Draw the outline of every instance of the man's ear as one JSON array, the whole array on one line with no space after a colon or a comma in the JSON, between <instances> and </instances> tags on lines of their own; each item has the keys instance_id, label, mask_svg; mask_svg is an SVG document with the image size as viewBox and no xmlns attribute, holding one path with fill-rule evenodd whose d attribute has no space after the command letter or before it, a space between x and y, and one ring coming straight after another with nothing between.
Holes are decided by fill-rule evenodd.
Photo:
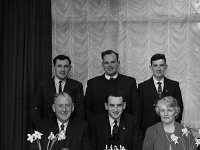
<instances>
[{"instance_id":1,"label":"man's ear","mask_svg":"<svg viewBox=\"0 0 200 150\"><path fill-rule=\"evenodd\" d=\"M152 72L152 67L150 63L149 68Z\"/></svg>"},{"instance_id":2,"label":"man's ear","mask_svg":"<svg viewBox=\"0 0 200 150\"><path fill-rule=\"evenodd\" d=\"M126 102L123 102L123 109L127 108L126 107Z\"/></svg>"},{"instance_id":3,"label":"man's ear","mask_svg":"<svg viewBox=\"0 0 200 150\"><path fill-rule=\"evenodd\" d=\"M53 104L52 107L53 112L55 112L55 104Z\"/></svg>"},{"instance_id":4,"label":"man's ear","mask_svg":"<svg viewBox=\"0 0 200 150\"><path fill-rule=\"evenodd\" d=\"M168 67L168 66L166 63L165 67L165 71Z\"/></svg>"},{"instance_id":5,"label":"man's ear","mask_svg":"<svg viewBox=\"0 0 200 150\"><path fill-rule=\"evenodd\" d=\"M108 105L105 101L104 105L106 110L108 110Z\"/></svg>"},{"instance_id":6,"label":"man's ear","mask_svg":"<svg viewBox=\"0 0 200 150\"><path fill-rule=\"evenodd\" d=\"M74 110L74 103L72 103L72 113Z\"/></svg>"}]
</instances>

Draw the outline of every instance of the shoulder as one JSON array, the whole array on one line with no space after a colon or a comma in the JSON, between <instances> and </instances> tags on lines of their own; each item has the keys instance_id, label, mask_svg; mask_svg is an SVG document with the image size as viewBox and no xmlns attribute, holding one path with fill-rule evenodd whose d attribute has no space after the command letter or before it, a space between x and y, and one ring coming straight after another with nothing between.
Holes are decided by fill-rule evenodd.
<instances>
[{"instance_id":1,"label":"shoulder","mask_svg":"<svg viewBox=\"0 0 200 150\"><path fill-rule=\"evenodd\" d=\"M152 76L151 78L144 81L138 84L139 87L141 87L145 86L149 84L153 81Z\"/></svg>"},{"instance_id":2,"label":"shoulder","mask_svg":"<svg viewBox=\"0 0 200 150\"><path fill-rule=\"evenodd\" d=\"M165 77L164 79L164 83L165 82L173 84L177 84L178 86L179 82Z\"/></svg>"},{"instance_id":3,"label":"shoulder","mask_svg":"<svg viewBox=\"0 0 200 150\"><path fill-rule=\"evenodd\" d=\"M125 114L124 112L123 117L127 119L125 120L132 121L138 121L137 117L133 115L126 113Z\"/></svg>"},{"instance_id":4,"label":"shoulder","mask_svg":"<svg viewBox=\"0 0 200 150\"><path fill-rule=\"evenodd\" d=\"M118 74L119 78L127 80L129 80L132 81L130 80L135 81L135 78L133 77L122 74Z\"/></svg>"},{"instance_id":5,"label":"shoulder","mask_svg":"<svg viewBox=\"0 0 200 150\"><path fill-rule=\"evenodd\" d=\"M88 83L95 82L99 81L104 79L104 73L103 75L97 76L88 80Z\"/></svg>"},{"instance_id":6,"label":"shoulder","mask_svg":"<svg viewBox=\"0 0 200 150\"><path fill-rule=\"evenodd\" d=\"M42 85L54 82L54 78L47 78L41 81L40 82L41 86Z\"/></svg>"},{"instance_id":7,"label":"shoulder","mask_svg":"<svg viewBox=\"0 0 200 150\"><path fill-rule=\"evenodd\" d=\"M100 122L107 119L108 117L108 115L106 113L104 114L97 115L89 119L91 120L88 121L93 122Z\"/></svg>"},{"instance_id":8,"label":"shoulder","mask_svg":"<svg viewBox=\"0 0 200 150\"><path fill-rule=\"evenodd\" d=\"M73 124L77 127L75 128L81 127L79 128L84 128L88 126L88 122L86 120L74 119L73 120Z\"/></svg>"},{"instance_id":9,"label":"shoulder","mask_svg":"<svg viewBox=\"0 0 200 150\"><path fill-rule=\"evenodd\" d=\"M157 133L158 130L164 130L163 127L162 122L159 122L147 128L147 132L152 133L150 132L154 133Z\"/></svg>"},{"instance_id":10,"label":"shoulder","mask_svg":"<svg viewBox=\"0 0 200 150\"><path fill-rule=\"evenodd\" d=\"M78 81L70 78L68 78L67 77L66 82L73 84L73 85L82 86L81 82Z\"/></svg>"}]
</instances>

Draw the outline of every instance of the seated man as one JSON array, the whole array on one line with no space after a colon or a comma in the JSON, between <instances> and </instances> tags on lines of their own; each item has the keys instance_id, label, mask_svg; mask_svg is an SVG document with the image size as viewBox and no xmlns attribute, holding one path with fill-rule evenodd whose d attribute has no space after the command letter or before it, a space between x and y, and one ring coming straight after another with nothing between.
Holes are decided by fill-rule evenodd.
<instances>
[{"instance_id":1,"label":"seated man","mask_svg":"<svg viewBox=\"0 0 200 150\"><path fill-rule=\"evenodd\" d=\"M64 130L66 137L64 140L57 141L53 144L52 150L61 150L62 148L66 148L72 150L92 150L91 145L91 141L89 137L88 127L88 123L87 122L83 120L79 120L72 116L71 115L74 110L74 104L72 98L69 94L68 94L64 92L57 94L54 99L54 104L53 102L52 108L55 113L55 115L50 119L42 121L42 125L40 129L39 128L39 132L43 134L41 142L42 148L42 149L46 149L48 141L48 136L52 131L54 135Z\"/></svg>"},{"instance_id":2,"label":"seated man","mask_svg":"<svg viewBox=\"0 0 200 150\"><path fill-rule=\"evenodd\" d=\"M133 115L123 113L123 111L126 107L126 103L123 98L123 93L120 91L111 91L108 95L104 104L107 111L107 114L102 114L93 118L90 119L90 133L92 138L92 142L95 149L96 150L102 150L108 148L109 150L112 144L113 148L117 146L119 148L123 146L125 149L132 150L141 150L142 144L142 137L136 117L132 116Z\"/></svg>"}]
</instances>

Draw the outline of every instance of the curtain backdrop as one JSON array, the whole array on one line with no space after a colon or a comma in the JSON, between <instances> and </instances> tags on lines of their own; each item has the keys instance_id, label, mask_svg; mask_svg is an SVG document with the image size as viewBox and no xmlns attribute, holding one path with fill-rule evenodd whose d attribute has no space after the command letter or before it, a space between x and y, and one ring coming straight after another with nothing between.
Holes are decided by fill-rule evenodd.
<instances>
[{"instance_id":1,"label":"curtain backdrop","mask_svg":"<svg viewBox=\"0 0 200 150\"><path fill-rule=\"evenodd\" d=\"M136 78L138 84L152 76L149 66L150 62L150 57L157 52L166 54L168 69L165 76L180 82L184 104L183 123L194 128L200 128L200 41L200 0L52 0L52 53L53 57L59 54L67 54L72 60L72 66L71 77L83 83L85 89L87 80L103 73L101 62L100 53L107 49L112 49L118 52L120 56L120 72Z\"/></svg>"},{"instance_id":2,"label":"curtain backdrop","mask_svg":"<svg viewBox=\"0 0 200 150\"><path fill-rule=\"evenodd\" d=\"M39 81L47 77L51 77L52 43L51 33L52 29L51 24L51 1L47 0L0 0L0 33L1 67L1 87L0 110L0 150L28 150L29 144L31 142L27 142L27 133L34 132L31 130L30 113L30 105L35 88Z\"/></svg>"}]
</instances>

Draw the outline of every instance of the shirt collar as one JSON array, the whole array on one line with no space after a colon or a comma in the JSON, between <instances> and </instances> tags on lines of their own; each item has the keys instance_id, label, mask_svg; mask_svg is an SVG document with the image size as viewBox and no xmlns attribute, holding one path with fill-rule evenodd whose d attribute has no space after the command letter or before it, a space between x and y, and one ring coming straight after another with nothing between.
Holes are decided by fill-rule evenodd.
<instances>
[{"instance_id":1,"label":"shirt collar","mask_svg":"<svg viewBox=\"0 0 200 150\"><path fill-rule=\"evenodd\" d=\"M59 128L59 132L60 130L60 128L63 123L57 119L58 126ZM68 121L64 123L64 128L66 131L66 128L68 124L69 121Z\"/></svg>"},{"instance_id":2,"label":"shirt collar","mask_svg":"<svg viewBox=\"0 0 200 150\"><path fill-rule=\"evenodd\" d=\"M55 76L54 80L55 84L55 85L59 83L60 79L59 79ZM62 84L65 84L66 80L62 80Z\"/></svg>"},{"instance_id":3,"label":"shirt collar","mask_svg":"<svg viewBox=\"0 0 200 150\"><path fill-rule=\"evenodd\" d=\"M154 85L157 85L157 82L161 82L162 85L164 85L164 78L159 81L154 78L156 77L153 77Z\"/></svg>"},{"instance_id":4,"label":"shirt collar","mask_svg":"<svg viewBox=\"0 0 200 150\"><path fill-rule=\"evenodd\" d=\"M108 115L109 116L109 120L110 126L112 126L115 120ZM120 119L121 118L117 119L117 123L119 126Z\"/></svg>"},{"instance_id":5,"label":"shirt collar","mask_svg":"<svg viewBox=\"0 0 200 150\"><path fill-rule=\"evenodd\" d=\"M115 80L118 76L118 74L117 72L114 76L108 76L110 75L105 74L105 78L108 80L110 80L111 77L113 77Z\"/></svg>"}]
</instances>

